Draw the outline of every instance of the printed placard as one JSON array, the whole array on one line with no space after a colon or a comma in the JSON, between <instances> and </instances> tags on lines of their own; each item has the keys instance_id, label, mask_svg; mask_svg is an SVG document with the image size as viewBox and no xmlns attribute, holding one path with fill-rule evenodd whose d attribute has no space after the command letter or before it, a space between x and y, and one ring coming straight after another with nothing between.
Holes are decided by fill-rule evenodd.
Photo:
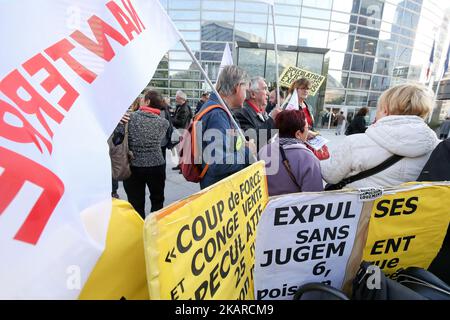
<instances>
[{"instance_id":1,"label":"printed placard","mask_svg":"<svg viewBox=\"0 0 450 320\"><path fill-rule=\"evenodd\" d=\"M169 207L151 215L146 221L144 236L149 288L152 299L193 299L197 300L210 299L254 299L253 276L256 229L261 214L265 207L268 198L267 183L265 177L264 162L258 162L205 190Z\"/></svg>"},{"instance_id":2,"label":"printed placard","mask_svg":"<svg viewBox=\"0 0 450 320\"><path fill-rule=\"evenodd\" d=\"M279 81L281 86L289 88L293 81L302 78L308 78L311 82L311 87L308 93L312 96L315 96L326 77L316 73L311 72L307 70L292 66L288 66L283 72L280 77Z\"/></svg>"},{"instance_id":3,"label":"printed placard","mask_svg":"<svg viewBox=\"0 0 450 320\"><path fill-rule=\"evenodd\" d=\"M416 189L397 192L393 191L374 202L363 259L375 263L388 275L395 279L396 271L402 268L413 266L427 269L436 256L442 244L446 233L450 218L449 206L442 199L450 199L450 187L434 185Z\"/></svg>"},{"instance_id":4,"label":"printed placard","mask_svg":"<svg viewBox=\"0 0 450 320\"><path fill-rule=\"evenodd\" d=\"M256 244L255 271L255 293L256 299L272 300L291 299L298 287L303 284L310 282L323 282L337 288L342 286L348 259L352 251L359 219L363 205L354 194L333 194L307 193L305 194L294 194L278 197L270 201L262 215L258 228Z\"/></svg>"}]
</instances>

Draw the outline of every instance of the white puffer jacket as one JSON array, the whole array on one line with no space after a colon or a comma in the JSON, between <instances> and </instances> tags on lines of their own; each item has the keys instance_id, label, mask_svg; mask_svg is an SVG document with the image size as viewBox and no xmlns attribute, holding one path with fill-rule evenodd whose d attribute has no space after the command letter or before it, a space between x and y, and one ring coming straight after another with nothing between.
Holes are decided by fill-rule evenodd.
<instances>
[{"instance_id":1,"label":"white puffer jacket","mask_svg":"<svg viewBox=\"0 0 450 320\"><path fill-rule=\"evenodd\" d=\"M373 168L395 154L405 157L390 167L374 175L362 180L356 181L346 186L354 188L382 186L394 186L406 182L416 180L431 153L439 141L434 131L429 128L422 118L415 116L386 116L372 125L362 134L356 134L345 137L344 141L330 151L330 159L321 162L321 169L323 178L326 182L334 184L345 178L366 170Z\"/></svg>"}]
</instances>

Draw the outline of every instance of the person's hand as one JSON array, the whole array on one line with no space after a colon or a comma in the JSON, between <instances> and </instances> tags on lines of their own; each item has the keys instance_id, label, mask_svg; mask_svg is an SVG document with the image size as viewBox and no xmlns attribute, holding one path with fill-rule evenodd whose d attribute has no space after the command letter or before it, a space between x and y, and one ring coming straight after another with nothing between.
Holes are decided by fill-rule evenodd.
<instances>
[{"instance_id":1,"label":"person's hand","mask_svg":"<svg viewBox=\"0 0 450 320\"><path fill-rule=\"evenodd\" d=\"M278 114L282 111L284 110L280 107L275 107L270 113L270 117L275 120Z\"/></svg>"},{"instance_id":2,"label":"person's hand","mask_svg":"<svg viewBox=\"0 0 450 320\"><path fill-rule=\"evenodd\" d=\"M308 133L307 140L309 140L314 138L318 135L320 134L317 132L316 132L309 130Z\"/></svg>"},{"instance_id":3,"label":"person's hand","mask_svg":"<svg viewBox=\"0 0 450 320\"><path fill-rule=\"evenodd\" d=\"M121 124L125 124L129 122L130 118L130 114L128 112L126 113L122 116L122 117L120 121Z\"/></svg>"},{"instance_id":4,"label":"person's hand","mask_svg":"<svg viewBox=\"0 0 450 320\"><path fill-rule=\"evenodd\" d=\"M254 139L250 139L250 141L246 141L245 144L247 148L248 146L248 148L252 154L256 155L257 154L257 150L256 145L254 141Z\"/></svg>"}]
</instances>

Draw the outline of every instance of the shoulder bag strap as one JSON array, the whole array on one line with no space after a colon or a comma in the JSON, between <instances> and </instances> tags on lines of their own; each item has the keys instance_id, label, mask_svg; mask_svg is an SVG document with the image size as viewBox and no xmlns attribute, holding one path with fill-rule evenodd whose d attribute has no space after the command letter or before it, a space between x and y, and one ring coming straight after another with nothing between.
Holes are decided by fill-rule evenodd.
<instances>
[{"instance_id":1,"label":"shoulder bag strap","mask_svg":"<svg viewBox=\"0 0 450 320\"><path fill-rule=\"evenodd\" d=\"M282 157L282 162L286 169L289 176L293 182L297 187L299 190L299 192L302 192L302 188L301 187L298 183L295 177L292 172L289 161L288 160L286 156L284 148L283 149L282 145L279 145L280 153Z\"/></svg>"},{"instance_id":2,"label":"shoulder bag strap","mask_svg":"<svg viewBox=\"0 0 450 320\"><path fill-rule=\"evenodd\" d=\"M386 169L396 163L403 158L403 156L395 155L394 155L389 158L377 166L368 170L359 173L353 176L344 179L340 181L337 185L342 185L342 187L341 188L348 184L352 183L359 180L363 179L378 173Z\"/></svg>"}]
</instances>

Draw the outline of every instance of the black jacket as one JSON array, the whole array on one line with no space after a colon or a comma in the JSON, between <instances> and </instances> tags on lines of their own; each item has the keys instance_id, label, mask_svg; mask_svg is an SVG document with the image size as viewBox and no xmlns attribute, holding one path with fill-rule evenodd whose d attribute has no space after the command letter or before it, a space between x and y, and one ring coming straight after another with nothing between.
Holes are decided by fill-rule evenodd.
<instances>
[{"instance_id":1,"label":"black jacket","mask_svg":"<svg viewBox=\"0 0 450 320\"><path fill-rule=\"evenodd\" d=\"M171 135L172 137L173 130L172 117L171 119L170 113L168 107L165 107L165 109L161 111L161 117L165 118L169 123L169 126L166 132L166 134L161 143L161 147L166 148L172 148Z\"/></svg>"},{"instance_id":2,"label":"black jacket","mask_svg":"<svg viewBox=\"0 0 450 320\"><path fill-rule=\"evenodd\" d=\"M177 105L176 108L172 121L174 127L178 129L183 129L187 128L192 118L192 111L189 105L188 105L186 101L183 105Z\"/></svg>"},{"instance_id":3,"label":"black jacket","mask_svg":"<svg viewBox=\"0 0 450 320\"><path fill-rule=\"evenodd\" d=\"M450 181L450 137L438 144L438 145L432 153L429 158L417 180L418 181ZM442 246L438 254L432 262L428 270L430 271L448 284L450 284L450 223L447 229L447 233Z\"/></svg>"},{"instance_id":4,"label":"black jacket","mask_svg":"<svg viewBox=\"0 0 450 320\"><path fill-rule=\"evenodd\" d=\"M253 139L257 142L257 146L258 150L266 144L275 133L275 127L274 120L265 113L260 115L245 101L242 108L235 112L234 113L236 120L246 136L247 139ZM256 133L256 137L245 134L248 129L254 129ZM266 130L264 134L262 134L260 139L260 129Z\"/></svg>"},{"instance_id":5,"label":"black jacket","mask_svg":"<svg viewBox=\"0 0 450 320\"><path fill-rule=\"evenodd\" d=\"M366 122L363 116L354 116L356 117L352 120L345 133L345 135L349 135L353 134L364 133L366 130Z\"/></svg>"},{"instance_id":6,"label":"black jacket","mask_svg":"<svg viewBox=\"0 0 450 320\"><path fill-rule=\"evenodd\" d=\"M438 144L431 154L429 159L422 170L422 171L417 180L418 181L450 181L450 137Z\"/></svg>"}]
</instances>

